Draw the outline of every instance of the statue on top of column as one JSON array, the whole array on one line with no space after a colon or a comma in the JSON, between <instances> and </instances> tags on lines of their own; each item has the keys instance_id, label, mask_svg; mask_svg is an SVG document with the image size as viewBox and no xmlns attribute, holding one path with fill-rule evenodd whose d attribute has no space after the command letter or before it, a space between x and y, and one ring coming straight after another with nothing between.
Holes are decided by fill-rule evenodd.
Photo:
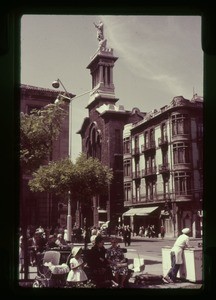
<instances>
[{"instance_id":1,"label":"statue on top of column","mask_svg":"<svg viewBox=\"0 0 216 300\"><path fill-rule=\"evenodd\" d=\"M99 42L99 48L106 47L106 40L104 39L103 26L103 22L101 21L100 20L99 24L94 23L94 24L97 29L97 38Z\"/></svg>"}]
</instances>

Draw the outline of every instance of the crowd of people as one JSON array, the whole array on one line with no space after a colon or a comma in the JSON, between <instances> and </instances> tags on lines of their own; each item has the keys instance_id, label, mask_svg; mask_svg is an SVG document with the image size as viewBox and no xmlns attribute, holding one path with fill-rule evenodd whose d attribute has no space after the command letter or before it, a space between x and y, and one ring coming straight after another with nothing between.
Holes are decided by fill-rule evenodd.
<instances>
[{"instance_id":1,"label":"crowd of people","mask_svg":"<svg viewBox=\"0 0 216 300\"><path fill-rule=\"evenodd\" d=\"M37 264L37 254L55 248L65 248L69 247L68 243L67 242L64 238L64 234L62 230L56 230L51 233L50 230L46 229L46 230L41 226L37 227L39 228L34 229L33 227L29 227L27 230L27 242L29 265L34 266L38 265ZM20 228L19 245L19 255L20 263L21 267L20 272L23 272L24 268L24 247L23 234L21 229Z\"/></svg>"},{"instance_id":2,"label":"crowd of people","mask_svg":"<svg viewBox=\"0 0 216 300\"><path fill-rule=\"evenodd\" d=\"M37 252L41 253L50 249L57 248L66 248L70 246L67 240L67 229L56 226L55 228L44 228L40 225L37 229L32 226L29 226L27 233L27 241L29 257L29 265L36 266ZM110 236L110 233L108 229L104 230L105 229L98 227L94 227L85 229L74 227L72 233L72 243L81 242L90 243L94 244L94 241L97 235L106 235ZM115 227L115 235L121 238L124 243L125 247L131 245L131 237L134 233L129 225L121 225ZM143 237L156 237L156 231L154 225L149 225L145 228L141 225L136 235ZM23 251L23 236L22 231L20 228L19 247L20 267L20 272L23 272L24 268ZM161 226L161 238L164 238L165 230L163 226Z\"/></svg>"},{"instance_id":3,"label":"crowd of people","mask_svg":"<svg viewBox=\"0 0 216 300\"><path fill-rule=\"evenodd\" d=\"M165 228L162 224L160 228L161 229L156 228L154 224L150 224L146 226L147 227L141 226L137 227L133 232L131 228L129 225L117 226L116 227L115 231L117 236L122 236L122 237L125 242L126 239L126 244L130 245L131 235L136 236L152 238L159 237L159 236L163 239L165 235Z\"/></svg>"},{"instance_id":4,"label":"crowd of people","mask_svg":"<svg viewBox=\"0 0 216 300\"><path fill-rule=\"evenodd\" d=\"M66 282L69 285L75 286L81 283L85 283L89 280L92 280L98 288L110 286L122 288L125 287L131 274L128 266L128 262L123 250L119 245L119 241L124 241L125 246L130 246L132 230L129 225L125 225L120 229L116 230L115 235L110 238L111 246L106 249L104 245L104 238L101 229L96 227L93 227L88 230L88 241L90 248L83 248L79 246L75 246L67 241L64 234L64 230L58 228L51 232L44 229L40 226L34 231L29 228L27 234L27 241L29 264L33 266L37 266L37 257L38 253L42 253L52 249L68 249L70 253L66 262L70 269ZM171 267L168 273L163 279L165 283L175 282L178 270L183 262L182 257L183 250L189 247L189 238L190 228L184 228L181 235L178 237L171 250ZM24 272L23 234L21 230L20 232L19 243L20 267L20 272ZM165 232L162 224L161 229L161 238L164 238ZM83 235L83 231L81 231L84 239L86 238L87 234ZM139 232L144 229L140 228ZM120 235L122 239L118 239Z\"/></svg>"},{"instance_id":5,"label":"crowd of people","mask_svg":"<svg viewBox=\"0 0 216 300\"><path fill-rule=\"evenodd\" d=\"M40 226L34 230L29 229L27 233L27 240L29 265L33 266L37 266L37 255L50 250L59 248L62 249L70 249L71 251L67 261L70 271L67 277L67 281L68 285L75 285L81 282L85 283L86 281L90 279L95 283L97 287L104 287L105 284L121 288L125 286L128 273L128 269L127 260L124 255L123 249L119 246L117 238L111 238L111 245L108 249L104 247L104 238L102 235L101 229L96 227L89 229L89 248L83 251L82 247L74 246L73 248L73 241L70 245L66 240L64 235L64 231L57 229L50 233L50 231L46 230ZM20 248L20 272L24 271L23 239L22 231L20 231L19 244ZM130 241L125 233L125 240L128 245L130 245ZM130 229L125 226L125 232L131 233Z\"/></svg>"}]
</instances>

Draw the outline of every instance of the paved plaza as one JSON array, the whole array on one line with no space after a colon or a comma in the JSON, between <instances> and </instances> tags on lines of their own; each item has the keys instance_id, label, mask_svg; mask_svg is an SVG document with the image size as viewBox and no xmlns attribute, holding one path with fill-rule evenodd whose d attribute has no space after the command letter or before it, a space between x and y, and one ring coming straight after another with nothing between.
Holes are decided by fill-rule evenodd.
<instances>
[{"instance_id":1,"label":"paved plaza","mask_svg":"<svg viewBox=\"0 0 216 300\"><path fill-rule=\"evenodd\" d=\"M139 259L144 262L144 268L139 272L135 271L129 281L129 288L133 289L197 289L202 290L202 282L190 282L184 279L178 279L177 283L167 284L163 283L160 279L163 274L162 253L161 249L165 246L171 246L174 242L175 238L169 238L162 240L159 238L150 238L132 237L131 245L126 247L127 251L126 256L128 258L129 264L133 264L134 258ZM36 277L37 273L37 268L29 266L29 279L32 280ZM141 284L137 284L135 279L137 275L146 275L143 277L149 278L149 280L144 280ZM191 246L196 247L201 241L201 239L192 239L191 242ZM24 277L24 273L19 273L19 279L23 282ZM120 240L120 246L125 247L124 243ZM108 242L104 244L106 248L111 244ZM31 285L31 283L28 283L27 286ZM158 278L160 280L154 280Z\"/></svg>"}]
</instances>

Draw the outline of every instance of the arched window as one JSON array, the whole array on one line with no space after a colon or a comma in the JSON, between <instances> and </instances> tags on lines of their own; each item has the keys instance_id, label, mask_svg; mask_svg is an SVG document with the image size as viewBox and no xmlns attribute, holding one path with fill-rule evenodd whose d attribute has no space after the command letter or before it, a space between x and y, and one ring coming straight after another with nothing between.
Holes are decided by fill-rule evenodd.
<instances>
[{"instance_id":1,"label":"arched window","mask_svg":"<svg viewBox=\"0 0 216 300\"><path fill-rule=\"evenodd\" d=\"M87 154L90 156L98 158L100 161L101 157L101 137L102 139L100 128L99 130L96 122L93 122L90 126L88 136L86 140L86 146Z\"/></svg>"}]
</instances>

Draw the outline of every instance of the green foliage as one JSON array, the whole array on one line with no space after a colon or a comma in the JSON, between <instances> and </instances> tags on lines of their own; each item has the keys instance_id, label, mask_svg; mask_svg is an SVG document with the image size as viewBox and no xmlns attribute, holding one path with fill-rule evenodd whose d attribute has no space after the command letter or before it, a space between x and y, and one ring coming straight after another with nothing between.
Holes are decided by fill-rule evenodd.
<instances>
[{"instance_id":1,"label":"green foliage","mask_svg":"<svg viewBox=\"0 0 216 300\"><path fill-rule=\"evenodd\" d=\"M34 178L29 181L30 190L34 192L47 192L54 193L57 195L61 195L66 196L71 187L71 185L73 182L73 164L69 158L68 158L57 161L53 161L51 162L47 165L40 166L38 170L33 173L33 177Z\"/></svg>"},{"instance_id":2,"label":"green foliage","mask_svg":"<svg viewBox=\"0 0 216 300\"><path fill-rule=\"evenodd\" d=\"M67 114L66 110L62 108L64 104L61 103L57 104L48 104L43 108L39 110L34 109L29 114L25 114L21 113L20 118L20 162L21 168L23 173L30 173L35 170L41 165L45 163L51 159L53 143L58 137L61 129L61 125L63 120Z\"/></svg>"},{"instance_id":3,"label":"green foliage","mask_svg":"<svg viewBox=\"0 0 216 300\"><path fill-rule=\"evenodd\" d=\"M112 179L112 173L110 169L106 166L105 166L96 158L91 157L87 158L85 154L83 153L76 159L75 170L76 178L77 182L76 183L76 187L75 191L78 192L79 189L79 194L84 196L82 197L84 197L88 195L105 194L107 193L107 188Z\"/></svg>"},{"instance_id":4,"label":"green foliage","mask_svg":"<svg viewBox=\"0 0 216 300\"><path fill-rule=\"evenodd\" d=\"M69 158L62 159L58 161L52 161L52 153L53 141L58 138L61 128L62 121L67 113L61 100L58 104L50 104L39 110L32 110L30 114L21 114L20 139L20 159L22 172L32 174L32 178L29 182L30 189L34 192L47 192L59 195L66 199L70 190L72 198L81 201L87 201L97 194L106 194L108 189L108 185L112 179L112 172L108 167L103 165L97 158L87 158L85 154L80 154L74 165Z\"/></svg>"},{"instance_id":5,"label":"green foliage","mask_svg":"<svg viewBox=\"0 0 216 300\"><path fill-rule=\"evenodd\" d=\"M33 179L29 181L29 184L31 191L36 192L44 192L44 191L53 193L57 195L60 195L66 198L69 190L71 192L71 196L77 200L84 201L90 200L92 196L99 194L106 194L108 189L108 185L111 181L113 177L112 171L108 167L103 165L98 159L90 157L91 158L87 158L85 154L81 154L77 159L75 165L68 159L63 159L59 161L51 162L47 165L41 166L37 171L33 173Z\"/></svg>"}]
</instances>

